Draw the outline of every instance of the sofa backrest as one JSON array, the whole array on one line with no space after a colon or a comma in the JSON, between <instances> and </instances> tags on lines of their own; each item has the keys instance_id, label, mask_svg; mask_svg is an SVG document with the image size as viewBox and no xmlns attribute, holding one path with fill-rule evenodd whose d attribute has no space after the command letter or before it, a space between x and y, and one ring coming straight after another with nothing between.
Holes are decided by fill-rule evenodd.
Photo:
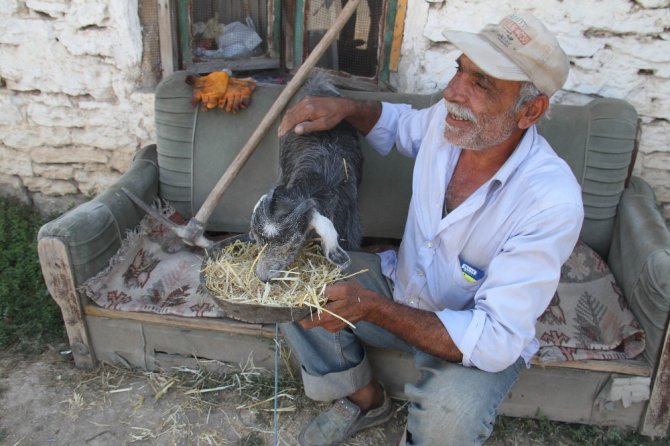
<instances>
[{"instance_id":1,"label":"sofa backrest","mask_svg":"<svg viewBox=\"0 0 670 446\"><path fill-rule=\"evenodd\" d=\"M283 87L274 85L259 85L254 93L251 107L236 114L215 110L204 111L191 105L192 88L185 83L185 73L177 72L159 84L156 94L155 111L159 173L159 194L187 218L195 215L213 187L279 95ZM581 236L583 240L603 256L607 256L618 202L628 175L637 127L637 114L634 108L623 100L597 99L584 106L554 105L549 116L539 124L540 131L549 141L560 156L566 159L582 186L586 217ZM365 237L398 238L402 235L411 192L412 160L393 152L387 157L378 156L363 140L365 161L359 200ZM271 188L277 177L278 153L277 122L264 138L227 192L207 223L207 229L212 231L247 232L253 207L260 197ZM410 103L416 108L424 108L441 99L441 94L426 95L372 92L344 92L346 96L400 103Z\"/></svg>"}]
</instances>

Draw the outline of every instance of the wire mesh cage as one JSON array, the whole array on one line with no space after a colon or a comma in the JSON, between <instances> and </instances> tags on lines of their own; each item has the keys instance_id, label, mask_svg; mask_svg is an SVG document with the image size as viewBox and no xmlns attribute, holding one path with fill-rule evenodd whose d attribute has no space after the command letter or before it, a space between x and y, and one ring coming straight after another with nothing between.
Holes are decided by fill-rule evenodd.
<instances>
[{"instance_id":1,"label":"wire mesh cage","mask_svg":"<svg viewBox=\"0 0 670 446\"><path fill-rule=\"evenodd\" d=\"M193 53L197 56L218 57L226 59L236 59L262 56L267 53L269 46L268 20L273 18L268 14L268 7L273 5L271 0L194 0L191 7L192 21Z\"/></svg>"},{"instance_id":2,"label":"wire mesh cage","mask_svg":"<svg viewBox=\"0 0 670 446\"><path fill-rule=\"evenodd\" d=\"M380 59L379 46L381 40L383 0L367 0L360 3L355 14L347 23L341 32L337 41L331 46L330 50L320 62L320 67L345 72L352 75L366 77L375 77ZM334 23L348 1L332 0L317 0L305 2L306 39L309 52L316 46L321 38Z\"/></svg>"},{"instance_id":3,"label":"wire mesh cage","mask_svg":"<svg viewBox=\"0 0 670 446\"><path fill-rule=\"evenodd\" d=\"M140 84L141 88L153 89L158 83L161 78L161 61L159 32L158 5L157 0L141 0L138 5L138 13L142 30L142 34L143 50L142 54Z\"/></svg>"},{"instance_id":4,"label":"wire mesh cage","mask_svg":"<svg viewBox=\"0 0 670 446\"><path fill-rule=\"evenodd\" d=\"M249 70L275 68L291 70L297 68L315 47L326 32L335 22L348 0L191 0L189 12L190 16L189 44L186 52L182 47L182 63L186 68L201 67L201 71L226 68L237 70ZM355 76L374 78L378 75L383 56L382 52L386 5L388 0L362 0L354 16L347 23L337 39L322 58L318 65L322 68L343 72Z\"/></svg>"}]
</instances>

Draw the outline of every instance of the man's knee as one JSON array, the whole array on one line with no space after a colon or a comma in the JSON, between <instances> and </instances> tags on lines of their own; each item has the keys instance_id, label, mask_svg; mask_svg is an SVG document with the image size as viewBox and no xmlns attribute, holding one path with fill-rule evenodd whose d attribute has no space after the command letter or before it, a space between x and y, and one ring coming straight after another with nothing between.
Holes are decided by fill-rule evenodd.
<instances>
[{"instance_id":1,"label":"man's knee","mask_svg":"<svg viewBox=\"0 0 670 446\"><path fill-rule=\"evenodd\" d=\"M463 392L450 392L444 388L439 389L421 388L411 385L406 385L405 391L411 402L409 408L407 429L411 439L407 444L424 445L438 444L453 445L475 445L482 444L491 434L496 415L496 404L476 396L478 392L474 391L470 394Z\"/></svg>"},{"instance_id":2,"label":"man's knee","mask_svg":"<svg viewBox=\"0 0 670 446\"><path fill-rule=\"evenodd\" d=\"M432 444L461 445L481 445L491 434L499 405L504 399L515 382L520 367L519 363L500 373L490 373L456 364L447 363L431 356L419 354L416 364L422 375L416 384L405 385L405 393L411 402L408 415L408 432L413 440L407 444L426 445Z\"/></svg>"}]
</instances>

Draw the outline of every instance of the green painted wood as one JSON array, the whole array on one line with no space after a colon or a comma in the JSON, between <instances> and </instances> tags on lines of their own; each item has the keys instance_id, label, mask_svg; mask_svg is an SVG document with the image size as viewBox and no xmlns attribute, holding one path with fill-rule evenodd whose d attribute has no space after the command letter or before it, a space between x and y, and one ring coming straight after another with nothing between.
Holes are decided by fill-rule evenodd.
<instances>
[{"instance_id":1,"label":"green painted wood","mask_svg":"<svg viewBox=\"0 0 670 446\"><path fill-rule=\"evenodd\" d=\"M296 0L295 9L294 36L294 47L293 56L294 68L296 69L303 63L303 53L305 34L305 4L304 0Z\"/></svg>"},{"instance_id":2,"label":"green painted wood","mask_svg":"<svg viewBox=\"0 0 670 446\"><path fill-rule=\"evenodd\" d=\"M272 26L273 28L273 54L269 55L274 58L279 56L282 50L281 47L281 40L280 36L281 30L280 23L281 25L281 0L270 0L273 1L273 8L274 14Z\"/></svg>"},{"instance_id":3,"label":"green painted wood","mask_svg":"<svg viewBox=\"0 0 670 446\"><path fill-rule=\"evenodd\" d=\"M380 71L380 80L384 82L389 82L390 74L390 58L393 40L394 29L397 10L397 0L388 0L387 9L387 14L385 22L383 40L383 56L381 61L378 62L382 64Z\"/></svg>"},{"instance_id":4,"label":"green painted wood","mask_svg":"<svg viewBox=\"0 0 670 446\"><path fill-rule=\"evenodd\" d=\"M179 44L181 57L180 64L182 68L192 63L193 56L191 50L191 20L190 16L191 6L191 0L178 0L178 8L177 12L178 16Z\"/></svg>"}]
</instances>

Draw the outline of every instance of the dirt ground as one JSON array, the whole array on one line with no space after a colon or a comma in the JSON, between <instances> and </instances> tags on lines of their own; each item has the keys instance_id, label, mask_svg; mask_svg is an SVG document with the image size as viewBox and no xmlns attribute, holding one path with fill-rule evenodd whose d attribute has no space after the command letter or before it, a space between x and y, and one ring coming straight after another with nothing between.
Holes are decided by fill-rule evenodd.
<instances>
[{"instance_id":1,"label":"dirt ground","mask_svg":"<svg viewBox=\"0 0 670 446\"><path fill-rule=\"evenodd\" d=\"M256 368L251 364L232 365L217 363L202 364L197 369L181 368L162 373L132 371L105 365L91 371L76 370L66 345L60 345L40 354L27 355L0 351L0 445L21 446L57 446L180 445L221 445L262 446L275 444L275 436L278 445L297 445L297 435L303 425L328 405L313 402L305 398L300 384L289 377L280 381L277 395L278 407L276 432L274 426L274 378L270 371ZM503 419L486 445L490 446L585 445L584 440L571 440L555 431L549 437L534 426L529 429L513 419ZM397 413L386 425L361 432L348 442L348 446L381 446L397 444L406 423L406 407L402 401L394 401ZM664 441L649 443L636 440L612 443L607 438L597 441L590 432L588 444L599 445L669 444Z\"/></svg>"},{"instance_id":2,"label":"dirt ground","mask_svg":"<svg viewBox=\"0 0 670 446\"><path fill-rule=\"evenodd\" d=\"M39 445L74 445L243 445L250 446L273 445L275 440L273 401L274 381L271 373L246 365L244 370L235 369L214 377L197 370L183 369L164 374L131 371L107 366L91 371L74 369L70 354L61 354L57 347L39 355L25 356L0 351L0 444L16 446ZM311 402L302 395L299 387L281 382L278 395L279 404L277 437L278 445L297 445L297 434L304 423L327 406ZM405 423L406 411L399 401L396 416L383 427L369 429L350 440L349 445L396 445Z\"/></svg>"}]
</instances>

